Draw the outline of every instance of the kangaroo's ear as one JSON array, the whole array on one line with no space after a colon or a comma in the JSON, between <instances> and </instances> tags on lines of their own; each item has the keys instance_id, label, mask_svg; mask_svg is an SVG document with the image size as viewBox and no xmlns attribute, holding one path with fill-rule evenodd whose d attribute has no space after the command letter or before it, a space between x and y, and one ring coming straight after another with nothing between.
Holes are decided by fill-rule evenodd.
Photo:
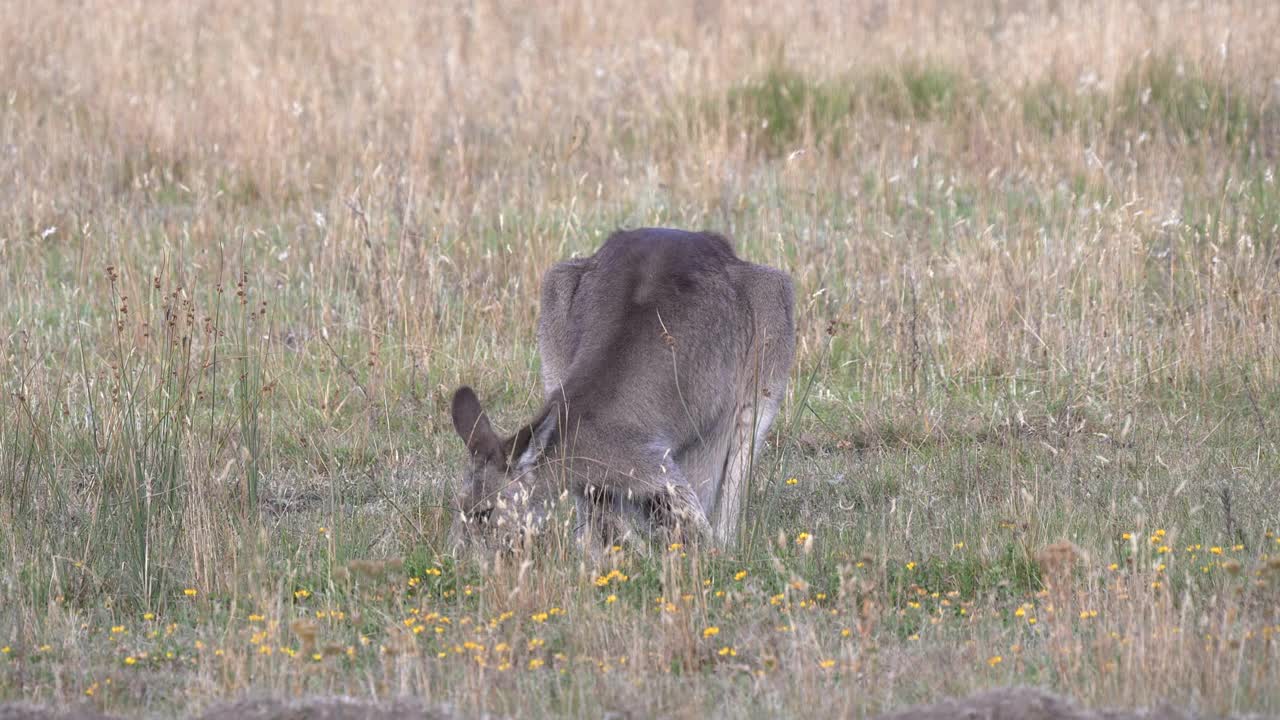
<instances>
[{"instance_id":1,"label":"kangaroo's ear","mask_svg":"<svg viewBox=\"0 0 1280 720\"><path fill-rule=\"evenodd\" d=\"M553 405L543 411L541 415L530 424L521 429L512 440L507 456L513 459L513 467L523 468L532 464L558 440L559 414L558 406Z\"/></svg>"},{"instance_id":2,"label":"kangaroo's ear","mask_svg":"<svg viewBox=\"0 0 1280 720\"><path fill-rule=\"evenodd\" d=\"M470 453L474 455L495 450L500 443L493 430L477 396L469 386L462 386L455 392L452 402L452 419L455 430L464 441Z\"/></svg>"}]
</instances>

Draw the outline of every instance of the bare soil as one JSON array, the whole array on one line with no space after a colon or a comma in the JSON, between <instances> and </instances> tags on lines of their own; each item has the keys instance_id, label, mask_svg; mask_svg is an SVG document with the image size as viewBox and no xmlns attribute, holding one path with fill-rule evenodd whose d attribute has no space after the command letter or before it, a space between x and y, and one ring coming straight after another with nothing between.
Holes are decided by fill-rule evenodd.
<instances>
[{"instance_id":1,"label":"bare soil","mask_svg":"<svg viewBox=\"0 0 1280 720\"><path fill-rule=\"evenodd\" d=\"M994 689L974 694L964 698L954 698L928 705L918 705L880 716L876 720L1193 720L1197 717L1167 706L1149 710L1133 711L1091 711L1080 707L1071 701L1041 689L1024 687Z\"/></svg>"},{"instance_id":2,"label":"bare soil","mask_svg":"<svg viewBox=\"0 0 1280 720\"><path fill-rule=\"evenodd\" d=\"M1135 711L1087 710L1065 698L1037 688L1012 687L986 691L963 698L947 699L934 704L914 706L879 716L875 720L1195 720L1208 716L1195 715L1167 706ZM448 720L459 716L448 706L428 706L411 699L372 701L343 697L321 697L290 700L264 698L248 699L216 705L198 716L199 720ZM25 703L0 703L0 720L113 720L113 718L87 709L56 709Z\"/></svg>"}]
</instances>

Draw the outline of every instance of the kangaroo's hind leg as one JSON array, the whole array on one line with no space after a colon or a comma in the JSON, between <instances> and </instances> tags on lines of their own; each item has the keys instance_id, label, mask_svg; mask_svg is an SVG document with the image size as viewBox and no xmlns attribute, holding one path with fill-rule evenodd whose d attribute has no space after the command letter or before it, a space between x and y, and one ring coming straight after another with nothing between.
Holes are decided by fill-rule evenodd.
<instances>
[{"instance_id":1,"label":"kangaroo's hind leg","mask_svg":"<svg viewBox=\"0 0 1280 720\"><path fill-rule=\"evenodd\" d=\"M721 543L727 545L734 543L748 490L747 483L755 460L764 446L766 437L779 410L785 391L793 353L793 342L788 313L780 322L758 324L754 337L748 365L740 386L726 454L723 458L723 471L713 518L716 538Z\"/></svg>"},{"instance_id":2,"label":"kangaroo's hind leg","mask_svg":"<svg viewBox=\"0 0 1280 720\"><path fill-rule=\"evenodd\" d=\"M767 433L777 413L779 404L775 399L760 396L740 406L735 418L724 462L724 469L717 502L713 517L714 535L718 543L727 546L735 541L752 465L764 444Z\"/></svg>"}]
</instances>

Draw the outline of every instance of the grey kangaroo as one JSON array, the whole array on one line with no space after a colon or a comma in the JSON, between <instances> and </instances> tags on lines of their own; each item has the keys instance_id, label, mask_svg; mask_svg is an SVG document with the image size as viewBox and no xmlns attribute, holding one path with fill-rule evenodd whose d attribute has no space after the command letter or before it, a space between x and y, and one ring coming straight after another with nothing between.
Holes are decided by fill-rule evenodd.
<instances>
[{"instance_id":1,"label":"grey kangaroo","mask_svg":"<svg viewBox=\"0 0 1280 720\"><path fill-rule=\"evenodd\" d=\"M593 256L556 263L543 277L538 334L545 402L533 420L506 439L496 435L474 391L463 385L452 400L452 421L471 455L458 492L453 538L458 544L482 536L509 544L539 531L558 499L573 498L577 540L592 549L638 539L638 530L664 529L679 537L731 545L736 537L747 474L783 399L794 352L793 286L787 273L738 259L724 236L653 228L614 232Z\"/></svg>"}]
</instances>

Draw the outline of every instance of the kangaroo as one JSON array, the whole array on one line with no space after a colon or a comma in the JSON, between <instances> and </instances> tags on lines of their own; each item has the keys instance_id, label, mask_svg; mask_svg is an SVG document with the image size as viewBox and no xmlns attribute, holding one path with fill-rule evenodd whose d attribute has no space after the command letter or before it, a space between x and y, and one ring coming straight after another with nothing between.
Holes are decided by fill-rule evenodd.
<instances>
[{"instance_id":1,"label":"kangaroo","mask_svg":"<svg viewBox=\"0 0 1280 720\"><path fill-rule=\"evenodd\" d=\"M558 498L574 500L577 540L593 549L636 540L641 530L665 529L680 537L712 539L723 547L735 542L747 475L782 401L794 354L793 286L787 273L738 259L726 238L713 233L650 228L614 232L593 256L556 263L546 272L542 285L538 337L545 402L532 420L507 439L496 435L475 392L464 385L454 393L451 418L471 457L459 487L453 537L457 543L495 532L509 543L541 529Z\"/></svg>"}]
</instances>

